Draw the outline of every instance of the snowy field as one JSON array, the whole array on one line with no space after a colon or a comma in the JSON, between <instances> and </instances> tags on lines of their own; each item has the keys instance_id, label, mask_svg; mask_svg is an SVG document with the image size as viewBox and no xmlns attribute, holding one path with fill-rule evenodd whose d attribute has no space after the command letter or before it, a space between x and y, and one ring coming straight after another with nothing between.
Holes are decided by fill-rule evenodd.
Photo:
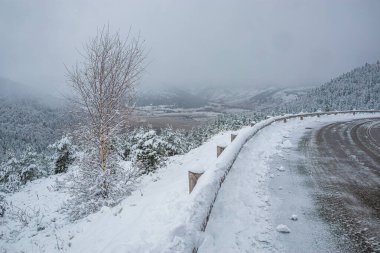
<instances>
[{"instance_id":1,"label":"snowy field","mask_svg":"<svg viewBox=\"0 0 380 253\"><path fill-rule=\"evenodd\" d=\"M108 252L112 253L127 252L171 252L181 248L181 238L185 238L186 229L183 223L192 206L188 204L192 199L188 192L188 170L203 170L216 165L216 145L227 145L230 140L230 131L214 137L206 143L184 155L171 158L167 166L150 175L143 177L137 190L119 205L112 208L104 208L100 211L74 223L69 223L59 211L67 196L64 189L56 189L55 182L58 176L53 176L28 183L20 192L7 196L6 200L14 206L15 210L19 210L16 222L1 218L0 237L0 252ZM282 238L287 233L277 233L276 226L284 224L277 229L285 232L288 228L292 231L294 223L301 224L302 220L295 221L289 220L293 212L285 213L281 224L273 213L277 211L272 204L270 182L283 172L280 166L274 169L269 165L273 156L283 156L286 149L296 144L306 127L312 127L318 124L350 119L355 116L338 116L307 117L302 121L295 119L289 120L288 123L278 122L262 130L245 145L220 191L212 213L210 221L205 233L199 233L197 244L201 246L198 252L243 252L255 249L259 252L276 252L282 248ZM356 116L354 118L371 116ZM247 131L247 127L241 131ZM294 214L300 216L299 212Z\"/></svg>"}]
</instances>

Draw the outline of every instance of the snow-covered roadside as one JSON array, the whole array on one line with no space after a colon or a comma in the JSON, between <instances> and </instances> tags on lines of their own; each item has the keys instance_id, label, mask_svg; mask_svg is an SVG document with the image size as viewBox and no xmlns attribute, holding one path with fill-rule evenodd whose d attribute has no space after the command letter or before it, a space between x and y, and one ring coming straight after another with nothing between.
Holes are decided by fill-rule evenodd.
<instances>
[{"instance_id":1,"label":"snow-covered roadside","mask_svg":"<svg viewBox=\"0 0 380 253\"><path fill-rule=\"evenodd\" d=\"M284 140L284 136L290 135L290 131L302 132L305 126L314 122L345 120L354 117L351 115L333 115L309 118L288 120L288 123L278 122L260 131L241 152L240 156L252 148L258 160L244 160L241 164L243 171L233 168L225 183L226 184L236 176L235 191L248 192L242 202L243 206L237 212L234 201L239 201L239 194L233 195L235 198L226 199L223 206L230 207L232 212L225 212L219 229L214 230L216 236L210 235L211 224L204 235L193 224L199 224L214 194L204 190L218 182L218 178L211 177L220 175L229 163L233 162L232 158L247 138L263 124L263 121L252 128L248 127L241 130L237 138L225 151L220 158L216 160L216 145L229 143L230 133L219 134L200 147L182 156L172 157L168 166L149 176L144 177L139 189L119 205L113 208L104 208L99 212L72 224L65 221L57 211L66 197L65 193L49 190L48 186L53 186L56 176L31 182L20 192L10 196L7 200L19 206L30 206L47 210L44 220L47 227L37 232L37 228L28 226L13 242L6 243L2 240L0 247L8 250L8 252L165 252L189 250L193 244L203 243L201 249L209 249L214 252L212 245L217 245L217 237L226 244L230 239L235 241L245 237L231 236L221 228L238 229L237 225L225 223L225 219L232 222L238 217L247 218L244 213L244 209L252 198L258 201L251 206L252 219L257 222L252 225L265 228L270 222L266 212L269 211L267 186L268 170L268 163L272 154L281 154L281 147L291 146L291 141ZM187 170L197 170L208 169L206 173L202 176L192 194L188 194ZM265 245L272 235L264 233L264 238L258 237ZM223 213L216 203L213 213ZM9 229L13 224L1 224L2 229ZM356 115L354 118L374 116L376 115ZM229 187L223 184L220 195ZM241 220L242 224L248 225L252 223ZM247 241L241 240L240 245L244 245ZM272 118L265 122L273 122ZM249 181L255 177L257 181ZM236 161L235 167L240 161ZM253 232L248 228L247 232Z\"/></svg>"},{"instance_id":2,"label":"snow-covered roadside","mask_svg":"<svg viewBox=\"0 0 380 253\"><path fill-rule=\"evenodd\" d=\"M14 240L5 243L5 238L0 237L0 250L7 252L160 252L165 251L165 242L173 241L177 230L178 224L183 221L183 215L188 213L182 209L187 208L186 204L189 200L188 187L188 170L200 170L205 169L216 163L216 145L226 145L230 139L230 131L216 136L201 146L184 155L171 157L167 167L161 168L155 173L144 177L138 189L123 202L114 208L104 208L100 211L74 223L70 223L57 211L68 196L62 189L58 191L54 190L55 180L63 175L58 175L30 182L19 192L7 197L7 202L28 211L35 216L29 224L21 229L21 233L13 236ZM0 224L0 234L9 235L18 224L14 222ZM43 229L37 227L37 223L43 224ZM41 222L36 222L35 219L41 219Z\"/></svg>"},{"instance_id":3,"label":"snow-covered roadside","mask_svg":"<svg viewBox=\"0 0 380 253\"><path fill-rule=\"evenodd\" d=\"M286 124L282 122L277 122L263 129L248 142L241 151L219 193L213 208L208 225L205 232L201 237L199 252L283 252L285 242L289 236L287 232L291 232L294 226L305 228L314 229L325 232L324 227L316 222L310 222L303 220L294 221L296 216L291 221L292 213L301 210L290 206L288 210L279 210L278 206L284 207L276 202L280 201L273 199L273 187L278 187L279 191L283 190L281 185L273 185L279 177L286 175L286 169L279 164L274 165L271 160L275 157L282 157L287 160L291 154L285 151L297 143L307 128L332 122L369 117L379 117L379 114L365 115L335 115L307 118L302 121L298 119L289 120ZM334 250L334 245L321 245L327 241L313 241L316 237L303 244L304 239L314 233L303 230L303 234L299 233L300 238L293 238L292 242L303 246L307 249L308 243L319 243L319 249L326 249ZM287 194L287 198L299 197L300 195ZM288 179L287 184L296 183ZM297 250L303 247L292 247ZM302 207L308 206L304 202ZM281 199L283 203L287 199ZM287 181L279 180L283 183Z\"/></svg>"}]
</instances>

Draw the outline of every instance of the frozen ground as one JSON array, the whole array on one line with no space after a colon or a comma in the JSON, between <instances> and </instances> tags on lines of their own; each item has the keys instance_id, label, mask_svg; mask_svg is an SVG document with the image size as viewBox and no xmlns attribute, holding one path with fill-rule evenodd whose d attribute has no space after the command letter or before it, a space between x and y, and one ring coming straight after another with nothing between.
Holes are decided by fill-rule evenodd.
<instances>
[{"instance_id":1,"label":"frozen ground","mask_svg":"<svg viewBox=\"0 0 380 253\"><path fill-rule=\"evenodd\" d=\"M299 165L299 170L305 173L320 191L315 191L314 198L318 207L318 212L323 219L330 224L337 237L340 248L345 252L380 252L380 127L380 118L375 119L361 119L350 121L332 123L307 133L302 139L300 147L303 157Z\"/></svg>"},{"instance_id":2,"label":"frozen ground","mask_svg":"<svg viewBox=\"0 0 380 253\"><path fill-rule=\"evenodd\" d=\"M285 124L281 122L275 123L271 126L266 128L248 142L242 150L220 191L215 204L201 245L198 252L312 252L358 252L346 244L351 241L346 240L341 242L342 235L336 233L320 214L320 208L316 207L315 194L319 185L315 185L313 180L308 179L309 175L304 175L299 167L305 159L305 154L299 150L299 145L302 145L303 136L311 131L334 122L351 120L355 116L327 116L319 118L306 118L302 121L294 119Z\"/></svg>"}]
</instances>

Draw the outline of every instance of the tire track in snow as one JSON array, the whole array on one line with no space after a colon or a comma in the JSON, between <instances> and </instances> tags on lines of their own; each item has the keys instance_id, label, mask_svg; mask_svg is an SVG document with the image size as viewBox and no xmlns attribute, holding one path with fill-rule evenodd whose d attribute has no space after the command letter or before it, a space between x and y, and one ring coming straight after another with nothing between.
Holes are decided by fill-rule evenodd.
<instances>
[{"instance_id":1,"label":"tire track in snow","mask_svg":"<svg viewBox=\"0 0 380 253\"><path fill-rule=\"evenodd\" d=\"M334 123L323 127L305 139L308 144L304 150L307 170L311 173L319 189L315 196L315 199L321 215L324 220L331 224L334 231L340 237L341 245L346 244L350 252L380 252L380 154L379 150L380 136L380 131L372 129L380 123L378 119L368 119Z\"/></svg>"}]
</instances>

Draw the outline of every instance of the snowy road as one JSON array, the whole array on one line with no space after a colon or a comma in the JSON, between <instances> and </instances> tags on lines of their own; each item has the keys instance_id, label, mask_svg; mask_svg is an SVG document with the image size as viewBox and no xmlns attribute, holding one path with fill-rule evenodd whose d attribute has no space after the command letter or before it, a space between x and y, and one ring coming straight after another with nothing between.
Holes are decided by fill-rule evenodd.
<instances>
[{"instance_id":1,"label":"snowy road","mask_svg":"<svg viewBox=\"0 0 380 253\"><path fill-rule=\"evenodd\" d=\"M380 152L380 119L356 119L344 116L342 117L323 117L319 119L293 120L286 124L279 122L272 125L250 140L242 150L220 191L212 212L202 245L198 252L377 252L379 246L380 222L380 166L379 162ZM290 229L290 233L277 232L278 225L284 225ZM296 221L290 219L292 215L298 216Z\"/></svg>"},{"instance_id":2,"label":"snowy road","mask_svg":"<svg viewBox=\"0 0 380 253\"><path fill-rule=\"evenodd\" d=\"M305 172L310 174L320 191L316 193L315 197L319 211L323 219L334 227L336 232L341 239L341 244L349 245L350 252L369 252L380 251L380 124L380 119L363 119L347 122L340 122L328 125L306 135L302 142L302 150L305 156L304 163Z\"/></svg>"}]
</instances>

